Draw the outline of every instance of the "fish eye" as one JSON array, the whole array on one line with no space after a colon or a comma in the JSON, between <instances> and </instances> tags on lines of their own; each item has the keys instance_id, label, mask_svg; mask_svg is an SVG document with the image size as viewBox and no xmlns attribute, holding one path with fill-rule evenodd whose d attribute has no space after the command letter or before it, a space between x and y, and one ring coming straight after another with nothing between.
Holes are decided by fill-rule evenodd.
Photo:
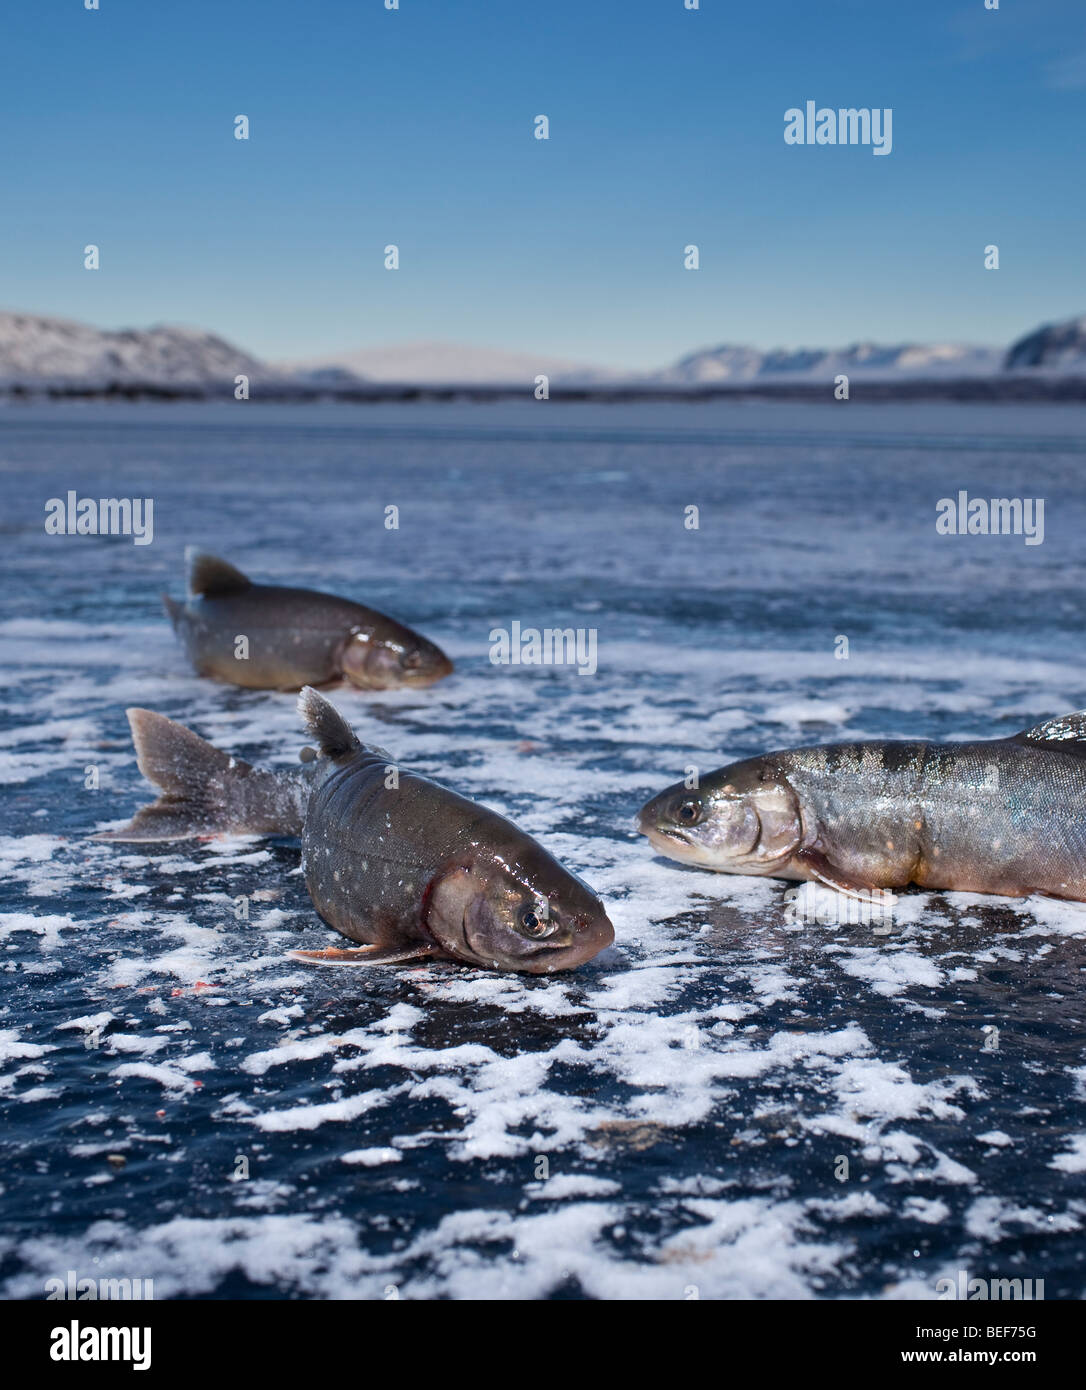
<instances>
[{"instance_id":1,"label":"fish eye","mask_svg":"<svg viewBox=\"0 0 1086 1390\"><path fill-rule=\"evenodd\" d=\"M521 909L518 918L520 929L527 935L534 938L539 938L547 934L551 928L551 923L540 912L534 904L528 904Z\"/></svg>"},{"instance_id":2,"label":"fish eye","mask_svg":"<svg viewBox=\"0 0 1086 1390\"><path fill-rule=\"evenodd\" d=\"M401 665L406 668L411 669L418 668L422 663L422 653L417 649L413 649L404 653L401 657Z\"/></svg>"},{"instance_id":3,"label":"fish eye","mask_svg":"<svg viewBox=\"0 0 1086 1390\"><path fill-rule=\"evenodd\" d=\"M688 798L679 802L674 810L675 818L685 824L690 825L696 824L701 819L702 809L700 801L694 798Z\"/></svg>"}]
</instances>

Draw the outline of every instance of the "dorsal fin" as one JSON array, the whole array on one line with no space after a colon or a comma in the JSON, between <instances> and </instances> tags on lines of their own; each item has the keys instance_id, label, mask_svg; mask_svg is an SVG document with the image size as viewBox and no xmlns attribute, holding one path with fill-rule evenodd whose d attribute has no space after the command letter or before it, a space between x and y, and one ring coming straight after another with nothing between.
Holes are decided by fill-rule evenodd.
<instances>
[{"instance_id":1,"label":"dorsal fin","mask_svg":"<svg viewBox=\"0 0 1086 1390\"><path fill-rule=\"evenodd\" d=\"M1086 710L1067 714L1047 721L1015 736L1016 742L1048 747L1086 758Z\"/></svg>"},{"instance_id":2,"label":"dorsal fin","mask_svg":"<svg viewBox=\"0 0 1086 1390\"><path fill-rule=\"evenodd\" d=\"M348 723L332 704L310 686L304 686L301 691L298 700L298 708L309 734L317 743L322 754L333 759L349 756L362 746Z\"/></svg>"},{"instance_id":3,"label":"dorsal fin","mask_svg":"<svg viewBox=\"0 0 1086 1390\"><path fill-rule=\"evenodd\" d=\"M243 592L252 586L250 579L232 565L217 557L191 547L186 550L186 559L188 575L188 588L190 596L222 597Z\"/></svg>"}]
</instances>

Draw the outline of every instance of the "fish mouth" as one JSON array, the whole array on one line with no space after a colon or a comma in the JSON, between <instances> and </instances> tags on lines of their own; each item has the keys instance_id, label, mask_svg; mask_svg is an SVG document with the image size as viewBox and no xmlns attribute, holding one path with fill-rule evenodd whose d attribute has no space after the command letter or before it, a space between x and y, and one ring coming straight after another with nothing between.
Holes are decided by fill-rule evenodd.
<instances>
[{"instance_id":1,"label":"fish mouth","mask_svg":"<svg viewBox=\"0 0 1086 1390\"><path fill-rule=\"evenodd\" d=\"M683 831L664 827L654 824L647 824L641 818L637 824L638 831L645 836L653 846L671 857L685 857L695 852L695 847Z\"/></svg>"},{"instance_id":2,"label":"fish mouth","mask_svg":"<svg viewBox=\"0 0 1086 1390\"><path fill-rule=\"evenodd\" d=\"M442 656L440 660L421 670L405 672L403 683L410 686L426 687L446 678L454 672L454 664L449 658Z\"/></svg>"},{"instance_id":3,"label":"fish mouth","mask_svg":"<svg viewBox=\"0 0 1086 1390\"><path fill-rule=\"evenodd\" d=\"M446 662L440 666L423 670L394 670L387 673L356 672L346 671L344 677L348 683L360 689L372 690L419 689L428 687L449 675L453 671L452 662Z\"/></svg>"},{"instance_id":4,"label":"fish mouth","mask_svg":"<svg viewBox=\"0 0 1086 1390\"><path fill-rule=\"evenodd\" d=\"M428 660L423 665L394 668L388 674L384 688L427 688L452 674L454 668L451 660L442 654L438 657Z\"/></svg>"},{"instance_id":5,"label":"fish mouth","mask_svg":"<svg viewBox=\"0 0 1086 1390\"><path fill-rule=\"evenodd\" d=\"M681 827L662 823L656 810L659 799L655 799L641 808L634 817L634 828L640 833L651 839L654 837L665 838L681 843L689 843L685 832Z\"/></svg>"}]
</instances>

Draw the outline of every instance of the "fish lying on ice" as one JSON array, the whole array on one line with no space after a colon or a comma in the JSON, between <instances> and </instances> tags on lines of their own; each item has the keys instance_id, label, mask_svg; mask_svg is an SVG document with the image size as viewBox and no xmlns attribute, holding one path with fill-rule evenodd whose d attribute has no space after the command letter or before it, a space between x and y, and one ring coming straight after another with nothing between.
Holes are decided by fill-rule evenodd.
<instances>
[{"instance_id":1,"label":"fish lying on ice","mask_svg":"<svg viewBox=\"0 0 1086 1390\"><path fill-rule=\"evenodd\" d=\"M194 668L200 674L249 688L295 690L304 685L320 685L343 678L363 690L427 686L451 673L453 664L436 645L388 616L348 600L317 591L256 584L227 562L211 555L191 551L187 552L189 597L183 604L163 594L164 606Z\"/></svg>"},{"instance_id":2,"label":"fish lying on ice","mask_svg":"<svg viewBox=\"0 0 1086 1390\"><path fill-rule=\"evenodd\" d=\"M810 747L775 752L732 764L703 778L695 791L678 782L647 803L639 814L639 828L662 854L682 862L721 872L815 880L835 890L855 895L914 884L920 887L1019 897L1035 893L1086 902L1086 711L1054 719L1006 740L952 743L874 741Z\"/></svg>"},{"instance_id":3,"label":"fish lying on ice","mask_svg":"<svg viewBox=\"0 0 1086 1390\"><path fill-rule=\"evenodd\" d=\"M127 828L99 833L95 839L140 842L182 839L227 832L301 835L307 889L319 914L358 947L292 952L295 958L329 964L383 964L432 957L503 970L547 974L578 966L612 943L614 931L599 898L528 835L496 813L420 775L391 766L387 753L363 746L330 702L307 686L299 697L299 711L320 752L305 749L303 766L283 772L257 768L227 754L160 714L137 708L127 710L141 773L163 791L158 801L140 810Z\"/></svg>"}]
</instances>

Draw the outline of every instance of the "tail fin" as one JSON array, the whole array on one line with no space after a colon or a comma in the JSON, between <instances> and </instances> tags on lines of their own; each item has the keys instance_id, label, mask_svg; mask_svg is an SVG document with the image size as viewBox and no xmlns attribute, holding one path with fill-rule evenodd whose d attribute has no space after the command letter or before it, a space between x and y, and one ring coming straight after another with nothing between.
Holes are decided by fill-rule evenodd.
<instances>
[{"instance_id":1,"label":"tail fin","mask_svg":"<svg viewBox=\"0 0 1086 1390\"><path fill-rule=\"evenodd\" d=\"M241 593L253 586L251 580L239 570L220 558L198 550L193 547L188 547L185 554L187 569L188 589L190 597L200 596L217 597Z\"/></svg>"},{"instance_id":2,"label":"tail fin","mask_svg":"<svg viewBox=\"0 0 1086 1390\"><path fill-rule=\"evenodd\" d=\"M334 760L351 755L362 746L348 723L332 704L310 686L304 686L298 698L298 708L308 732L318 744L320 753Z\"/></svg>"},{"instance_id":3,"label":"tail fin","mask_svg":"<svg viewBox=\"0 0 1086 1390\"><path fill-rule=\"evenodd\" d=\"M296 780L257 768L216 748L188 729L153 711L131 708L127 711L140 772L163 793L155 803L141 809L126 828L98 833L93 839L116 841L154 841L183 839L227 833L300 834L305 803Z\"/></svg>"}]
</instances>

